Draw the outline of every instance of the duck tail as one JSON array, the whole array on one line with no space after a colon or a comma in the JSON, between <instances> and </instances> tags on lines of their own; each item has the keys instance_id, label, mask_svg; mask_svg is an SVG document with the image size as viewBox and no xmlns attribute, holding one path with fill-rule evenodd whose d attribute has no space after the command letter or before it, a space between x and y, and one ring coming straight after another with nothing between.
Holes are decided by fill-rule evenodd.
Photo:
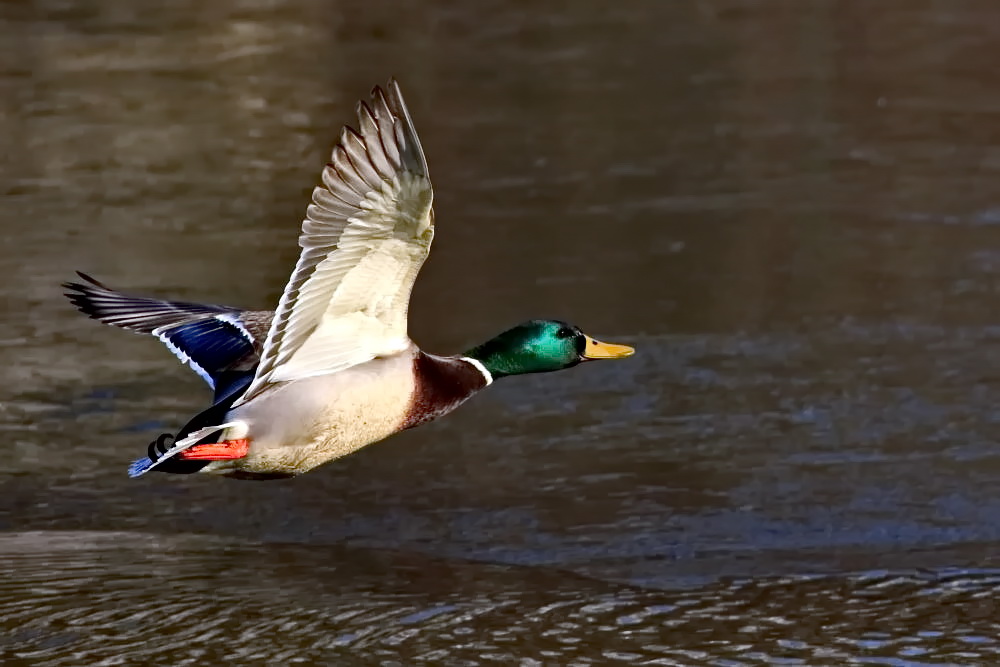
<instances>
[{"instance_id":1,"label":"duck tail","mask_svg":"<svg viewBox=\"0 0 1000 667\"><path fill-rule=\"evenodd\" d=\"M137 478L153 470L178 474L188 474L197 472L206 465L208 461L191 461L176 459L176 455L192 447L205 439L231 427L238 426L246 427L244 422L234 421L228 423L201 428L188 433L180 440L175 441L173 435L169 433L162 434L155 440L149 444L147 456L136 460L129 466L128 473L130 478Z\"/></svg>"},{"instance_id":2,"label":"duck tail","mask_svg":"<svg viewBox=\"0 0 1000 667\"><path fill-rule=\"evenodd\" d=\"M136 460L129 466L128 472L129 478L136 478L141 476L150 470L156 461L147 456Z\"/></svg>"},{"instance_id":3,"label":"duck tail","mask_svg":"<svg viewBox=\"0 0 1000 667\"><path fill-rule=\"evenodd\" d=\"M148 445L147 455L134 461L129 467L128 474L130 478L137 478L154 469L160 472L167 472L183 474L197 472L203 465L171 458L184 449L175 449L175 439L172 433L163 433Z\"/></svg>"}]
</instances>

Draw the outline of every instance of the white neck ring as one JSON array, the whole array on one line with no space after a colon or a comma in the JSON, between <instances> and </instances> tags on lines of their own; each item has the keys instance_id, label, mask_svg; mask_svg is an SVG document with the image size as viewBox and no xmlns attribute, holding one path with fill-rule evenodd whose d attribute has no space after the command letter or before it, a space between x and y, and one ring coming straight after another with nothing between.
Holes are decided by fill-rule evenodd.
<instances>
[{"instance_id":1,"label":"white neck ring","mask_svg":"<svg viewBox=\"0 0 1000 667\"><path fill-rule=\"evenodd\" d=\"M461 357L462 360L477 368L486 380L486 384L487 386L493 382L493 376L485 366L479 360L469 357Z\"/></svg>"}]
</instances>

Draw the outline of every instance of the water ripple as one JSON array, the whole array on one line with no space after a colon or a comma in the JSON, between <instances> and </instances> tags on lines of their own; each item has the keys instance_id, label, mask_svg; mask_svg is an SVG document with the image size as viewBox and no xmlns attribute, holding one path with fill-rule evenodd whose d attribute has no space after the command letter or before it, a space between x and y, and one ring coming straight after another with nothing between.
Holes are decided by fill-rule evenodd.
<instances>
[{"instance_id":1,"label":"water ripple","mask_svg":"<svg viewBox=\"0 0 1000 667\"><path fill-rule=\"evenodd\" d=\"M283 663L335 661L339 664L487 664L494 663L683 665L702 664L919 665L1000 661L995 597L1000 589L1000 570L879 571L837 576L791 576L724 580L684 591L656 591L604 583L553 570L437 560L421 556L355 548L243 543L206 537L119 533L27 532L0 536L0 606L3 610L0 658L58 665L101 664L123 660L157 664L203 664L210 661Z\"/></svg>"}]
</instances>

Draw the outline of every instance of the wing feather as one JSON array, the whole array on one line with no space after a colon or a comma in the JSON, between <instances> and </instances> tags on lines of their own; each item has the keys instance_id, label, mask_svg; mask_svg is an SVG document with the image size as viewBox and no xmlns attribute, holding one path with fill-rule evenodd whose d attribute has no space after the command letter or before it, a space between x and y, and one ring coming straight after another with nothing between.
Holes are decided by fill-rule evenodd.
<instances>
[{"instance_id":1,"label":"wing feather","mask_svg":"<svg viewBox=\"0 0 1000 667\"><path fill-rule=\"evenodd\" d=\"M364 151L365 145L349 128L345 128L341 137L341 144L344 156L350 163L364 183L376 183L380 182L380 176L375 168L367 158ZM366 188L363 192L368 192Z\"/></svg>"},{"instance_id":2,"label":"wing feather","mask_svg":"<svg viewBox=\"0 0 1000 667\"><path fill-rule=\"evenodd\" d=\"M155 335L182 363L187 364L214 389L218 389L232 372L245 372L258 364L258 335L264 336L272 314L268 312L243 311L229 307L155 299L116 291L85 274L78 272L84 283L63 283L69 291L65 294L82 312L101 322L139 333Z\"/></svg>"},{"instance_id":3,"label":"wing feather","mask_svg":"<svg viewBox=\"0 0 1000 667\"><path fill-rule=\"evenodd\" d=\"M315 216L307 210L306 224L310 225L308 233L319 233L339 234L342 229L346 225L348 216L353 215L356 211L356 207L340 199L325 188L317 187L313 193L313 204L308 208L320 211L322 216ZM332 225L332 227L324 227L324 225Z\"/></svg>"},{"instance_id":4,"label":"wing feather","mask_svg":"<svg viewBox=\"0 0 1000 667\"><path fill-rule=\"evenodd\" d=\"M433 240L432 190L424 154L397 83L392 79L386 89L374 88L370 103L360 102L357 107L358 129L345 128L321 177L323 186L315 188L299 240L302 251L282 296L266 340L255 377L237 405L253 398L269 384L336 372L377 357L397 353L410 347L405 327L410 293Z\"/></svg>"},{"instance_id":5,"label":"wing feather","mask_svg":"<svg viewBox=\"0 0 1000 667\"><path fill-rule=\"evenodd\" d=\"M401 165L401 160L397 146L394 128L394 124L379 122L379 140L384 151L388 159L397 165ZM392 113L387 100L383 92L379 89L373 90L373 98L372 111L376 119L381 120L392 117Z\"/></svg>"},{"instance_id":6,"label":"wing feather","mask_svg":"<svg viewBox=\"0 0 1000 667\"><path fill-rule=\"evenodd\" d=\"M324 170L322 174L322 181L329 192L335 197L355 209L363 198L363 192L368 191L362 187L362 192L358 192L352 188L350 184L346 181L337 164L339 157L338 153L342 153L342 151L335 148L332 155L332 161Z\"/></svg>"}]
</instances>

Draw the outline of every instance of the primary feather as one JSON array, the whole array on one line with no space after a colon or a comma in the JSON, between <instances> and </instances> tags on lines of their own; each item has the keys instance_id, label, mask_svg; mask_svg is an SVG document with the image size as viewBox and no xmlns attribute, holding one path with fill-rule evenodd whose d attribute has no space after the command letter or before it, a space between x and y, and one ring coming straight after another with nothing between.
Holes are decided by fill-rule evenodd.
<instances>
[{"instance_id":1,"label":"primary feather","mask_svg":"<svg viewBox=\"0 0 1000 667\"><path fill-rule=\"evenodd\" d=\"M178 359L190 367L215 390L217 398L230 393L242 375L253 371L259 361L259 350L274 313L266 311L242 311L232 307L163 300L123 293L110 288L84 273L78 272L82 282L65 283L66 295L80 311L101 322L135 332L156 336Z\"/></svg>"},{"instance_id":2,"label":"primary feather","mask_svg":"<svg viewBox=\"0 0 1000 667\"><path fill-rule=\"evenodd\" d=\"M151 334L157 328L201 320L223 314L239 314L239 309L223 306L177 301L168 301L122 293L112 289L88 275L78 271L78 275L84 282L80 283L72 282L64 283L63 287L69 290L66 295L81 312L104 323L137 332Z\"/></svg>"}]
</instances>

